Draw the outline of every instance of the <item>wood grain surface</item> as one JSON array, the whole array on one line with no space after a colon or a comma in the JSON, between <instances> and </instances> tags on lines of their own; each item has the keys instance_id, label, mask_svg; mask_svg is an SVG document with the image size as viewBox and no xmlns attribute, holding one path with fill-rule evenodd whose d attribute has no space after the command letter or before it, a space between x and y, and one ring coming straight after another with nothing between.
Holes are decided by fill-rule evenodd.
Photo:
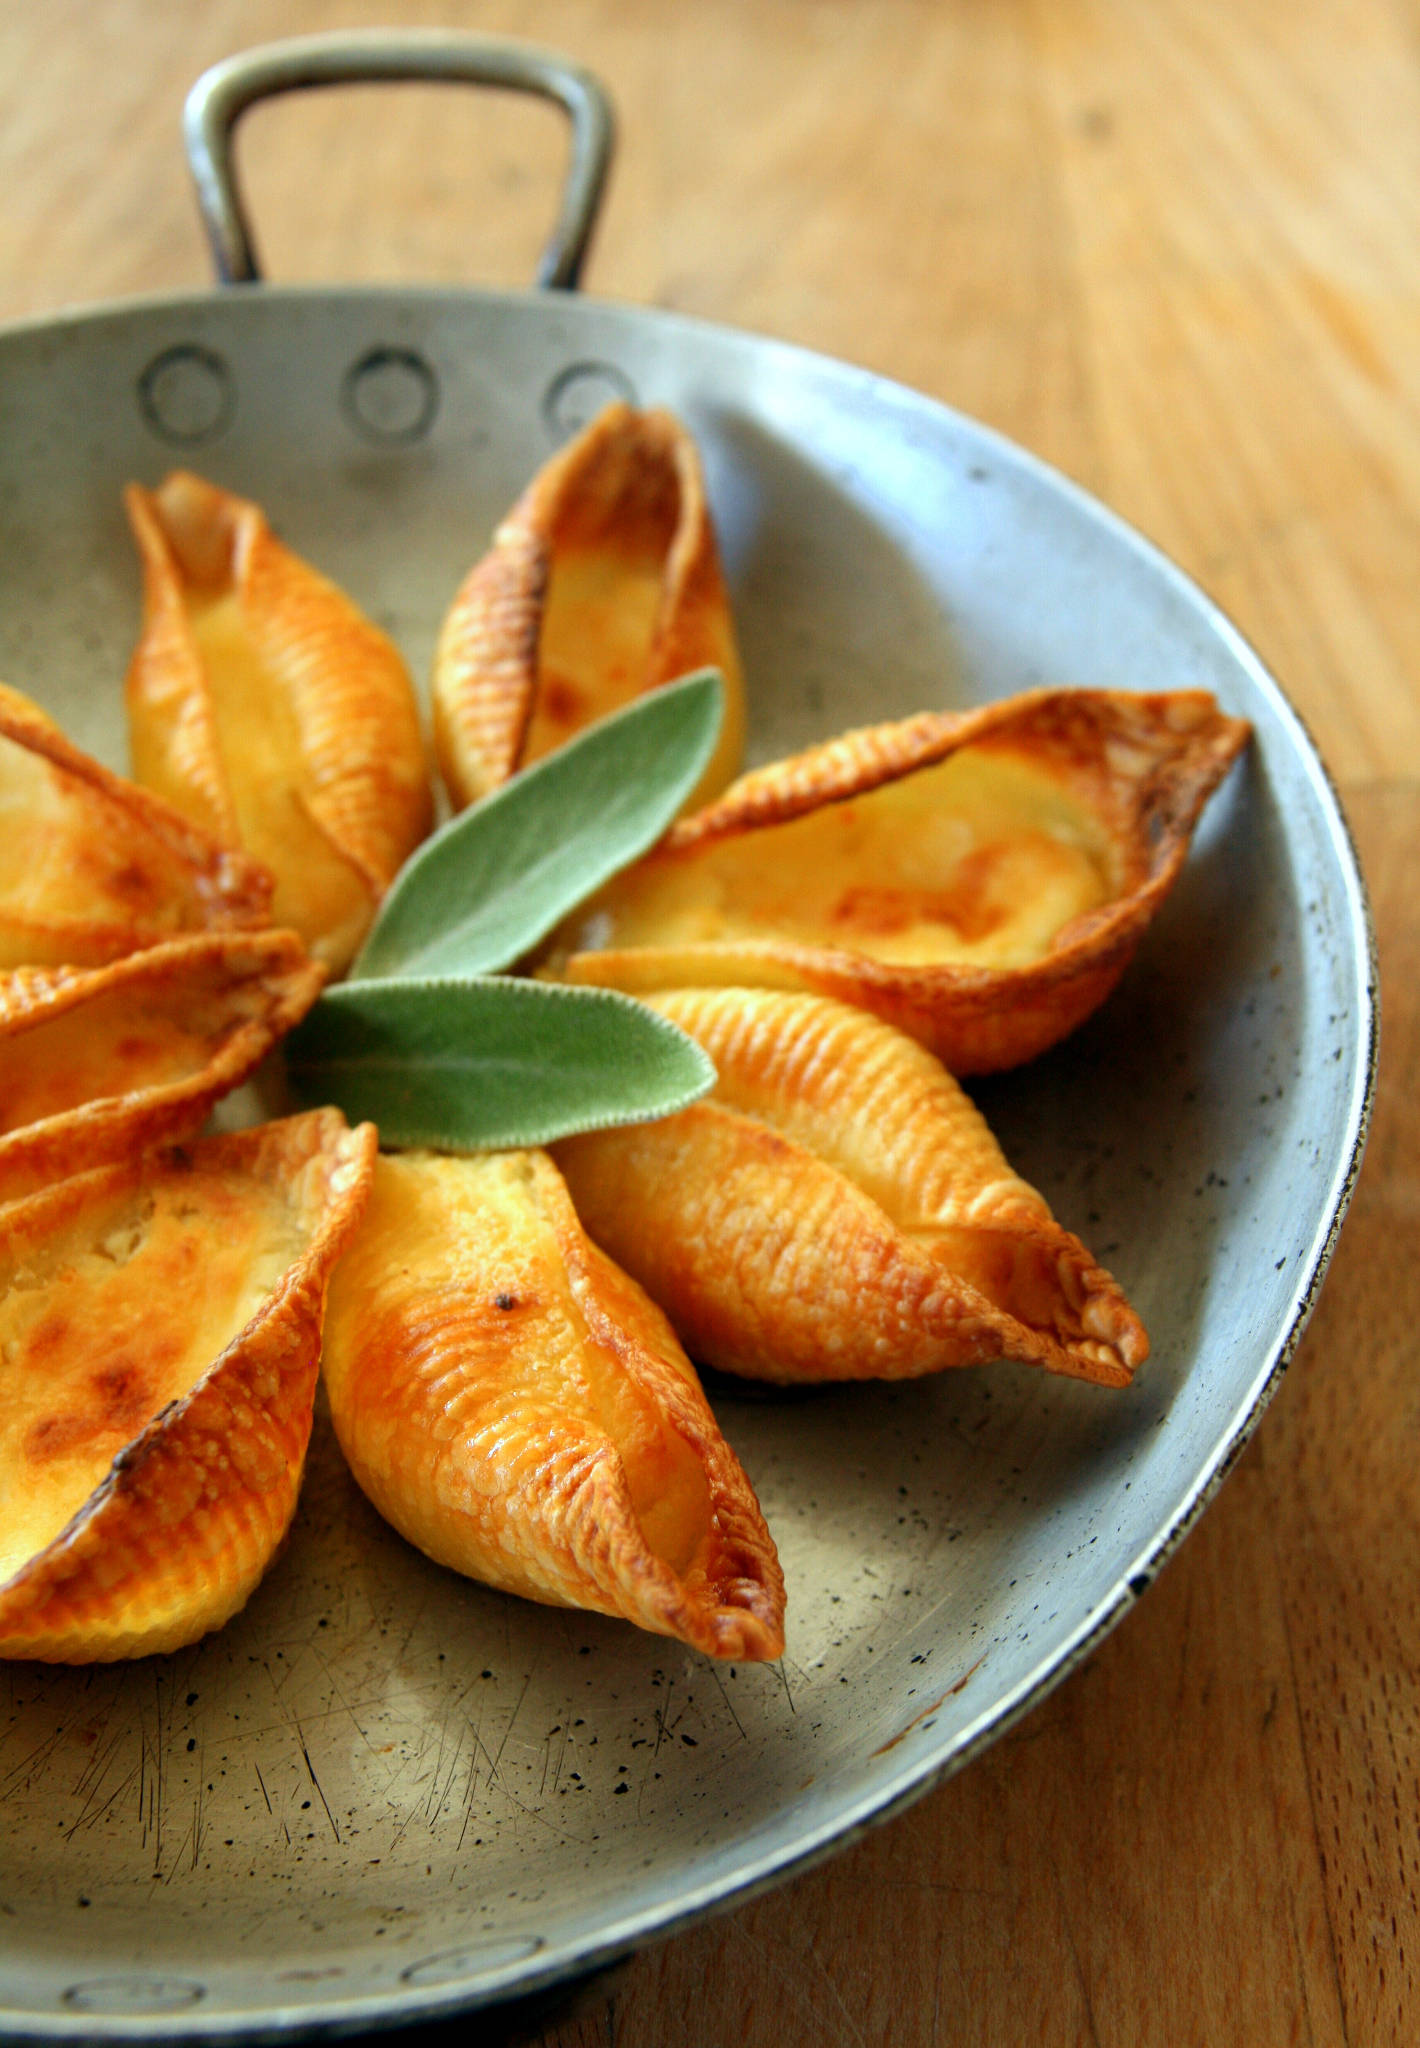
<instances>
[{"instance_id":1,"label":"wood grain surface","mask_svg":"<svg viewBox=\"0 0 1420 2048\"><path fill-rule=\"evenodd\" d=\"M975 414L1060 466L1154 538L1229 611L1285 683L1341 786L1374 895L1385 1001L1385 1066L1368 1162L1316 1318L1268 1418L1212 1508L1138 1610L1027 1720L943 1788L812 1875L632 1960L612 1995L539 2037L545 2048L781 2048L972 2043L1174 2048L1186 2043L1404 2043L1420 2037L1420 1360L1420 1132L1410 1079L1417 1067L1416 789L1420 758L1420 16L1412 0L736 0L527 0L522 4L275 0L0 0L0 318L205 281L208 269L175 139L183 90L218 55L293 31L399 19L487 29L556 45L598 69L619 103L623 148L587 284L602 295L709 315L865 363ZM526 281L556 198L563 131L548 112L417 88L262 108L243 130L243 155L269 270L280 277Z\"/></svg>"}]
</instances>

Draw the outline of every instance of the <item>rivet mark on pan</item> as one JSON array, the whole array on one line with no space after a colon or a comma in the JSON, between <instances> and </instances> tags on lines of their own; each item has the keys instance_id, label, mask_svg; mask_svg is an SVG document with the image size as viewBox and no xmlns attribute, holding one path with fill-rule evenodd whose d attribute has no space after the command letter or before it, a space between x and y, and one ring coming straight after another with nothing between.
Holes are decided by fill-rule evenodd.
<instances>
[{"instance_id":1,"label":"rivet mark on pan","mask_svg":"<svg viewBox=\"0 0 1420 2048\"><path fill-rule=\"evenodd\" d=\"M186 1981L137 1977L114 1977L89 1980L69 1987L63 1994L61 2003L75 2010L119 2015L176 2011L195 2004L206 1995L202 1985Z\"/></svg>"},{"instance_id":2,"label":"rivet mark on pan","mask_svg":"<svg viewBox=\"0 0 1420 2048\"><path fill-rule=\"evenodd\" d=\"M219 354L199 344L185 343L168 348L153 359L139 376L137 387L140 410L150 430L167 443L188 447L210 442L225 432L236 410L236 385L230 368Z\"/></svg>"},{"instance_id":3,"label":"rivet mark on pan","mask_svg":"<svg viewBox=\"0 0 1420 2048\"><path fill-rule=\"evenodd\" d=\"M542 412L545 423L556 440L564 441L580 431L609 404L618 400L634 406L638 403L636 390L623 371L614 365L598 361L586 361L568 366L553 379L543 399Z\"/></svg>"},{"instance_id":4,"label":"rivet mark on pan","mask_svg":"<svg viewBox=\"0 0 1420 2048\"><path fill-rule=\"evenodd\" d=\"M340 405L347 421L363 439L380 446L408 446L426 437L438 412L440 395L438 379L432 367L421 355L407 348L381 345L369 349L346 372L341 384Z\"/></svg>"},{"instance_id":5,"label":"rivet mark on pan","mask_svg":"<svg viewBox=\"0 0 1420 2048\"><path fill-rule=\"evenodd\" d=\"M468 1978L527 1960L545 1946L543 1936L532 1935L491 1942L484 1945L472 1944L436 1954L406 1967L401 1973L401 1980L416 1986L431 1985Z\"/></svg>"}]
</instances>

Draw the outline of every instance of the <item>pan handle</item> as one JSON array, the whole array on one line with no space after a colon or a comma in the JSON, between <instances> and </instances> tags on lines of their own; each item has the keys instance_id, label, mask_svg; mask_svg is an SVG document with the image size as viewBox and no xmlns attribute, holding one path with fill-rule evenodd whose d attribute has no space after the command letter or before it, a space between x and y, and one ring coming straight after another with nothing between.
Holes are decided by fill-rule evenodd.
<instances>
[{"instance_id":1,"label":"pan handle","mask_svg":"<svg viewBox=\"0 0 1420 2048\"><path fill-rule=\"evenodd\" d=\"M260 281L261 274L233 156L233 133L241 115L260 100L294 90L356 82L443 81L478 84L541 95L562 106L571 121L572 147L559 215L539 261L538 286L575 290L595 223L614 146L614 117L609 97L597 77L568 59L530 45L439 30L338 31L250 49L212 67L192 86L184 110L185 146L218 277L226 285Z\"/></svg>"}]
</instances>

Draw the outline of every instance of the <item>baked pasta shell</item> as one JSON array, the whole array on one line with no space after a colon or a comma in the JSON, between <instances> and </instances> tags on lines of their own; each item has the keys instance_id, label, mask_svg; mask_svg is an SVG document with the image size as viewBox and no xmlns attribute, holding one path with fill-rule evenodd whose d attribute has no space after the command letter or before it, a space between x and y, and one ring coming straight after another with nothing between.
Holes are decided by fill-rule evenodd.
<instances>
[{"instance_id":1,"label":"baked pasta shell","mask_svg":"<svg viewBox=\"0 0 1420 2048\"><path fill-rule=\"evenodd\" d=\"M349 1131L336 1110L322 1111L84 1173L4 1210L0 1226L0 1371L6 1384L0 1431L8 1509L0 1540L0 1656L68 1663L102 1661L176 1649L220 1625L249 1598L293 1515L311 1423L328 1273L366 1197L376 1138L372 1125Z\"/></svg>"},{"instance_id":2,"label":"baked pasta shell","mask_svg":"<svg viewBox=\"0 0 1420 2048\"><path fill-rule=\"evenodd\" d=\"M1107 1386L1124 1387L1148 1352L1147 1334L1116 1282L1007 1163L981 1115L944 1067L906 1035L851 1007L817 996L733 989L687 991L654 997L651 1004L701 1043L717 1066L713 1096L659 1122L565 1139L553 1151L586 1229L662 1306L694 1359L729 1372L780 1383L916 1377L953 1366L1011 1358Z\"/></svg>"},{"instance_id":3,"label":"baked pasta shell","mask_svg":"<svg viewBox=\"0 0 1420 2048\"><path fill-rule=\"evenodd\" d=\"M12 1200L85 1170L197 1132L216 1101L245 1080L276 1041L308 1011L326 978L291 931L212 933L174 940L98 969L17 969L0 975L0 1201Z\"/></svg>"},{"instance_id":4,"label":"baked pasta shell","mask_svg":"<svg viewBox=\"0 0 1420 2048\"><path fill-rule=\"evenodd\" d=\"M341 590L275 539L260 507L185 472L173 472L155 493L130 485L124 499L143 565L144 616L126 687L135 775L225 844L244 846L268 865L276 879L273 919L297 930L313 955L337 972L352 959L388 883L432 825L432 797L412 682L396 647Z\"/></svg>"},{"instance_id":5,"label":"baked pasta shell","mask_svg":"<svg viewBox=\"0 0 1420 2048\"><path fill-rule=\"evenodd\" d=\"M1207 692L1138 695L1092 691L1039 691L960 714L936 713L857 732L740 778L718 802L678 822L655 850L600 891L557 933L543 972L637 994L692 985L747 985L819 991L862 1006L911 1034L958 1074L989 1072L1026 1061L1076 1028L1112 991L1179 872L1201 807L1248 740L1248 725L1221 713Z\"/></svg>"},{"instance_id":6,"label":"baked pasta shell","mask_svg":"<svg viewBox=\"0 0 1420 2048\"><path fill-rule=\"evenodd\" d=\"M333 1284L323 1370L334 1427L358 1482L385 1519L439 1564L536 1601L616 1615L721 1659L774 1659L783 1649L784 1589L776 1552L748 1481L717 1427L694 1373L659 1309L585 1237L561 1179L545 1154L528 1151L453 1157L414 1152L379 1158L370 1210Z\"/></svg>"},{"instance_id":7,"label":"baked pasta shell","mask_svg":"<svg viewBox=\"0 0 1420 2048\"><path fill-rule=\"evenodd\" d=\"M73 744L40 709L20 693L0 685L0 800L7 824L0 842L0 971L28 965L100 965L183 933L258 926L268 922L272 883L268 870L242 852L226 847L155 795L113 773Z\"/></svg>"},{"instance_id":8,"label":"baked pasta shell","mask_svg":"<svg viewBox=\"0 0 1420 2048\"><path fill-rule=\"evenodd\" d=\"M685 425L664 409L638 412L619 402L608 407L535 477L459 590L441 631L433 672L434 733L438 763L455 810L466 806L595 721L652 688L703 667L716 667L725 679L726 709L717 749L690 801L703 802L724 787L740 763L744 725L742 672L698 454Z\"/></svg>"}]
</instances>

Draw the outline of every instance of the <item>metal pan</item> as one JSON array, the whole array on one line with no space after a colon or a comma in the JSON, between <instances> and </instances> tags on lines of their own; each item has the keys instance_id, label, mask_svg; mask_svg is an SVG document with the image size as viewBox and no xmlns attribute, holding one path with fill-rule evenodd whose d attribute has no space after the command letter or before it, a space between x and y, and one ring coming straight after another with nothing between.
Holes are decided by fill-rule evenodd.
<instances>
[{"instance_id":1,"label":"metal pan","mask_svg":"<svg viewBox=\"0 0 1420 2048\"><path fill-rule=\"evenodd\" d=\"M0 1695L0 2023L12 2038L189 2040L346 2031L453 2013L536 1992L800 1870L956 1769L1061 1678L1140 1595L1237 1453L1291 1354L1318 1289L1359 1158L1373 1068L1372 968L1363 891L1334 794L1279 686L1202 594L1111 515L1029 456L939 405L856 369L766 340L567 293L238 289L45 320L0 336L0 674L46 703L82 741L121 763L118 686L137 619L137 575L117 508L120 485L183 461L263 501L292 543L348 586L424 667L445 601L502 510L555 443L613 393L678 408L702 441L747 656L757 758L862 720L989 698L1049 679L1120 688L1205 685L1256 726L1254 751L1211 807L1183 882L1118 996L1069 1046L980 1092L1010 1155L1126 1281L1156 1340L1140 1385L1123 1397L1013 1367L776 1403L717 1400L778 1535L791 1594L790 1650L779 1667L721 1669L614 1623L518 1604L445 1575L402 1544L362 1502L320 1428L293 1539L244 1615L207 1643L169 1659L77 1672L7 1666ZM205 191L233 276L243 271L221 188L224 126L264 81L489 70L488 52L439 35L300 46L231 67L197 99ZM577 116L579 183L546 275L570 282L591 221L608 131L584 76L500 51L499 78L554 91Z\"/></svg>"}]
</instances>

